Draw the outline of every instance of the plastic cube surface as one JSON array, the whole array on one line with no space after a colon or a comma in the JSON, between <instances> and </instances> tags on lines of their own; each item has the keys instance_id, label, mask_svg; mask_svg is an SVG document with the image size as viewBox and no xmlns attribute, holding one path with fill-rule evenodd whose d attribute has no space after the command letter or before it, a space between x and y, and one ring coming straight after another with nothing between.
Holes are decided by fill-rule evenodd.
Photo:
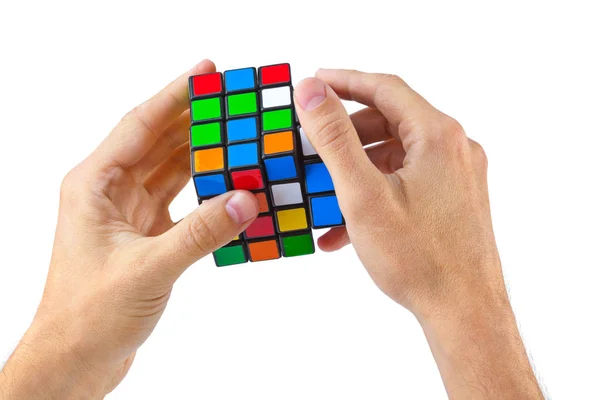
<instances>
[{"instance_id":1,"label":"plastic cube surface","mask_svg":"<svg viewBox=\"0 0 600 400\"><path fill-rule=\"evenodd\" d=\"M315 252L313 230L345 225L344 219L339 207L332 180L326 167L319 157L299 123L294 107L291 69L288 62L258 67L245 67L190 77L189 82L191 174L199 203L232 190L246 190L255 194L259 207L259 215L247 229L229 243L213 253L215 264L220 267L309 255Z\"/></svg>"}]
</instances>

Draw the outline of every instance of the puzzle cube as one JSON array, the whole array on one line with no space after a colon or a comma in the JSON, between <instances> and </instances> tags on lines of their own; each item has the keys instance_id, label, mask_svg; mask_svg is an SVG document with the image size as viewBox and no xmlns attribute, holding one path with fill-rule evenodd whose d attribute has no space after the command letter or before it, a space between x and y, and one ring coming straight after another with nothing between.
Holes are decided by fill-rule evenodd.
<instances>
[{"instance_id":1,"label":"puzzle cube","mask_svg":"<svg viewBox=\"0 0 600 400\"><path fill-rule=\"evenodd\" d=\"M199 204L208 199L234 189L249 190L256 196L260 209L258 218L238 237L213 253L215 263L218 267L313 254L315 250L312 230L345 225L344 219L339 207L332 180L327 169L308 139L299 123L292 99L293 93L290 64L281 64L244 68L193 76L189 79L191 171Z\"/></svg>"}]
</instances>

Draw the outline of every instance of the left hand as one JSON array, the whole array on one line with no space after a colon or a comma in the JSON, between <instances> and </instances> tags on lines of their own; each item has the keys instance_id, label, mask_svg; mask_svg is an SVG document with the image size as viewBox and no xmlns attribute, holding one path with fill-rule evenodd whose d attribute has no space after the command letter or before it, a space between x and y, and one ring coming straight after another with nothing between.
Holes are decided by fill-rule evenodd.
<instances>
[{"instance_id":1,"label":"left hand","mask_svg":"<svg viewBox=\"0 0 600 400\"><path fill-rule=\"evenodd\" d=\"M187 267L230 241L249 226L258 213L258 203L253 195L244 191L232 191L205 202L176 225L170 218L168 206L190 180L188 82L189 75L214 72L216 67L209 61L203 61L152 98L129 112L93 153L65 176L61 190L58 222L50 267L44 294L32 324L0 375L0 393L8 398L101 398L116 387L130 369L136 351L149 336L163 313L174 283Z\"/></svg>"}]
</instances>

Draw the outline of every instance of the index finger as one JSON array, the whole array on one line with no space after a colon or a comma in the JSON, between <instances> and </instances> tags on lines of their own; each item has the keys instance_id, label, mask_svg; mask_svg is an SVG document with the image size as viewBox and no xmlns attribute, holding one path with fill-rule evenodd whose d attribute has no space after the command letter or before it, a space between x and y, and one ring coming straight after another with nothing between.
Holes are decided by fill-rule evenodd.
<instances>
[{"instance_id":1,"label":"index finger","mask_svg":"<svg viewBox=\"0 0 600 400\"><path fill-rule=\"evenodd\" d=\"M378 109L395 129L391 131L396 138L402 141L406 147L410 142L410 134L415 132L414 126L419 124L424 125L430 120L432 112L437 111L435 108L397 76L387 74L367 73L354 70L338 69L321 69L316 73L317 77L327 82L342 99L354 101Z\"/></svg>"},{"instance_id":2,"label":"index finger","mask_svg":"<svg viewBox=\"0 0 600 400\"><path fill-rule=\"evenodd\" d=\"M189 106L188 93L188 78L193 75L215 72L216 68L213 62L209 60L204 60L187 72L180 76L155 95L127 113L120 122L100 145L95 153L101 166L118 166L126 168L135 164L149 151L159 138L175 119L183 113Z\"/></svg>"}]
</instances>

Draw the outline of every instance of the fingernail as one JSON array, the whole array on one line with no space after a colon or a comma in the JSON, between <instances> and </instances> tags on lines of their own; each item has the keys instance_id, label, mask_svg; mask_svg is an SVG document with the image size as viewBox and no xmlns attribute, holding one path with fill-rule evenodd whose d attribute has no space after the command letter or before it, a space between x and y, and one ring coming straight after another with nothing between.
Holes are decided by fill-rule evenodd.
<instances>
[{"instance_id":1,"label":"fingernail","mask_svg":"<svg viewBox=\"0 0 600 400\"><path fill-rule=\"evenodd\" d=\"M308 78L301 82L296 88L295 93L296 98L301 108L307 111L312 111L324 101L326 97L326 85L322 80L315 78Z\"/></svg>"},{"instance_id":2,"label":"fingernail","mask_svg":"<svg viewBox=\"0 0 600 400\"><path fill-rule=\"evenodd\" d=\"M244 195L243 193L235 193L227 202L225 207L228 214L239 226L245 223L256 216L258 213L256 202L253 198L248 195Z\"/></svg>"}]
</instances>

